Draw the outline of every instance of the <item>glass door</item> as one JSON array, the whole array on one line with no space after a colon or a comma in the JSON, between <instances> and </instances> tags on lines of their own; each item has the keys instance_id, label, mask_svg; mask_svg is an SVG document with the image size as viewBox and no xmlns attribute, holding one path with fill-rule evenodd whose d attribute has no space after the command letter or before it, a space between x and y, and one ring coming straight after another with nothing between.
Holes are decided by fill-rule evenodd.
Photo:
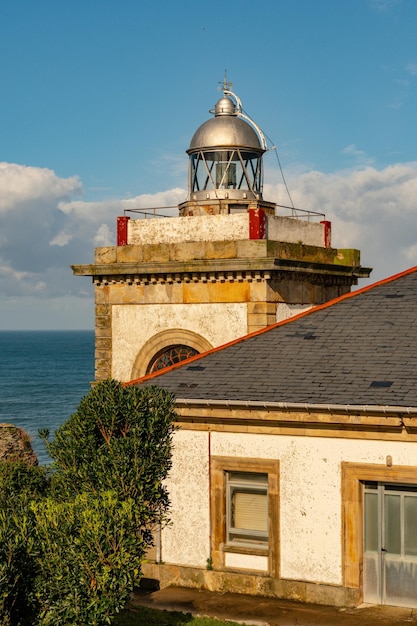
<instances>
[{"instance_id":1,"label":"glass door","mask_svg":"<svg viewBox=\"0 0 417 626\"><path fill-rule=\"evenodd\" d=\"M365 516L364 531L364 602L417 608L417 486L386 484L369 482L364 484L364 510Z\"/></svg>"}]
</instances>

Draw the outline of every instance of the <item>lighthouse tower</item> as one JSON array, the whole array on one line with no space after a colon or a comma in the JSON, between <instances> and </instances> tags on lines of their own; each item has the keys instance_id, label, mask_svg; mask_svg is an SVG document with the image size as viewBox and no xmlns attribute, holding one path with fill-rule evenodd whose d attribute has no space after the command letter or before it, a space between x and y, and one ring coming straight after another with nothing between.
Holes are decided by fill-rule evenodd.
<instances>
[{"instance_id":1,"label":"lighthouse tower","mask_svg":"<svg viewBox=\"0 0 417 626\"><path fill-rule=\"evenodd\" d=\"M272 324L308 308L348 292L360 277L369 277L370 269L360 267L360 256L357 250L337 249L331 246L330 225L323 214L290 210L287 215L280 215L275 202L263 200L263 156L267 148L263 133L254 121L244 115L240 100L225 81L222 95L212 111L214 115L196 130L188 147L189 165L188 190L186 200L178 206L178 217L156 217L146 220L140 210L128 212L117 218L117 246L96 249L94 264L72 266L75 275L92 277L95 291L96 381L111 377L123 381L129 381Z\"/></svg>"}]
</instances>

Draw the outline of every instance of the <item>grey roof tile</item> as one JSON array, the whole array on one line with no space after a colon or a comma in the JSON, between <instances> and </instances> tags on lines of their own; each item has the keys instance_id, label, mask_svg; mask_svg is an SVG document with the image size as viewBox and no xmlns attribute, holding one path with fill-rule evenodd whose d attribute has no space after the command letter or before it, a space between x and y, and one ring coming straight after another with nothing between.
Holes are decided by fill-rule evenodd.
<instances>
[{"instance_id":1,"label":"grey roof tile","mask_svg":"<svg viewBox=\"0 0 417 626\"><path fill-rule=\"evenodd\" d=\"M387 282L378 283L370 287L312 310L300 318L270 327L253 336L244 337L235 344L206 353L191 363L187 362L138 384L158 384L182 399L270 401L323 404L349 404L417 406L417 268L413 268L406 273L393 277Z\"/></svg>"}]
</instances>

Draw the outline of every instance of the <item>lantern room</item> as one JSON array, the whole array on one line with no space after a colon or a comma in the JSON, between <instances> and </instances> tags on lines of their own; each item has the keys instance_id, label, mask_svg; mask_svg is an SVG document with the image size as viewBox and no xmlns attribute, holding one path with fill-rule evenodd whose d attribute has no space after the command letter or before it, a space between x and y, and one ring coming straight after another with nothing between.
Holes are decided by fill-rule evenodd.
<instances>
[{"instance_id":1,"label":"lantern room","mask_svg":"<svg viewBox=\"0 0 417 626\"><path fill-rule=\"evenodd\" d=\"M193 135L187 153L189 157L189 175L187 200L180 207L180 215L195 215L203 213L232 213L246 211L250 208L260 207L268 209L270 204L262 201L263 175L263 164L262 157L267 149L265 137L256 123L243 113L241 102L237 95L228 89L230 83L223 82L223 95L211 111L214 116L202 124Z\"/></svg>"}]
</instances>

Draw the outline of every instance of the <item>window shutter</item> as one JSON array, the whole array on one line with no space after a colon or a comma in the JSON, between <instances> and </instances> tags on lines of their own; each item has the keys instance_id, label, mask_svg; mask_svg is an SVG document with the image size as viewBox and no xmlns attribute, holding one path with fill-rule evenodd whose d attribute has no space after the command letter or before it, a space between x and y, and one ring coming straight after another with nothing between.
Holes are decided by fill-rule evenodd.
<instances>
[{"instance_id":1,"label":"window shutter","mask_svg":"<svg viewBox=\"0 0 417 626\"><path fill-rule=\"evenodd\" d=\"M233 525L236 529L260 531L266 533L268 532L268 498L266 493L247 492L235 490L233 497Z\"/></svg>"}]
</instances>

